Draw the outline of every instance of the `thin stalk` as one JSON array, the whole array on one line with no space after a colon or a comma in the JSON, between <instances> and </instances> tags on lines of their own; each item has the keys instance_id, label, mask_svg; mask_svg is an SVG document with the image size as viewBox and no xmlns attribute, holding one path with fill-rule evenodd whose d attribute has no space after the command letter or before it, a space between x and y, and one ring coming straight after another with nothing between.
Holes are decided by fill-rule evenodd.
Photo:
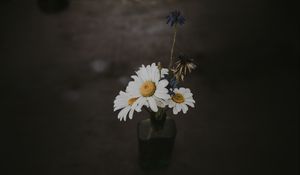
<instances>
[{"instance_id":1,"label":"thin stalk","mask_svg":"<svg viewBox=\"0 0 300 175\"><path fill-rule=\"evenodd\" d=\"M171 69L173 63L173 59L174 47L176 42L177 28L177 24L175 24L174 29L173 41L171 50L170 57L169 69Z\"/></svg>"},{"instance_id":2,"label":"thin stalk","mask_svg":"<svg viewBox=\"0 0 300 175\"><path fill-rule=\"evenodd\" d=\"M153 112L148 109L147 107L143 106L143 110L144 108L151 116Z\"/></svg>"}]
</instances>

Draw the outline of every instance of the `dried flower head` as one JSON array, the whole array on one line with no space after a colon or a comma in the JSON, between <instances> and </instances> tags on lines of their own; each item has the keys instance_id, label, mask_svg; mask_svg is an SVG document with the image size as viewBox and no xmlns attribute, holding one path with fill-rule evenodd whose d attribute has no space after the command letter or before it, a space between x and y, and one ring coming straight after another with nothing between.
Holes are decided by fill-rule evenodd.
<instances>
[{"instance_id":1,"label":"dried flower head","mask_svg":"<svg viewBox=\"0 0 300 175\"><path fill-rule=\"evenodd\" d=\"M188 57L184 55L180 55L177 62L175 62L175 66L174 67L172 70L174 75L178 81L183 81L185 76L189 73L196 68L196 64L194 64L193 59L186 58Z\"/></svg>"},{"instance_id":2,"label":"dried flower head","mask_svg":"<svg viewBox=\"0 0 300 175\"><path fill-rule=\"evenodd\" d=\"M167 17L167 24L170 24L171 28L173 25L180 24L178 25L183 25L185 21L185 18L182 16L180 11L176 10L171 12L170 13Z\"/></svg>"}]
</instances>

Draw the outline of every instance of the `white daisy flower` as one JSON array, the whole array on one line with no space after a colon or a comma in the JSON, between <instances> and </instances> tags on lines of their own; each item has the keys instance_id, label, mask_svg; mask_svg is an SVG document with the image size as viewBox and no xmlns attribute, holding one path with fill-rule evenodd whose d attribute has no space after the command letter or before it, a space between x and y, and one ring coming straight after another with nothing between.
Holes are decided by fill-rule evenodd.
<instances>
[{"instance_id":1,"label":"white daisy flower","mask_svg":"<svg viewBox=\"0 0 300 175\"><path fill-rule=\"evenodd\" d=\"M145 67L144 65L135 73L138 74L131 77L135 80L131 82L130 82L126 90L128 92L137 98L138 108L139 109L144 106L149 107L153 112L157 112L159 107L163 106L161 102L163 101L167 101L170 97L168 93L168 89L165 87L167 86L169 82L165 79L161 80L162 76L163 74L163 76L167 74L166 70L162 73L154 63L151 66L149 65Z\"/></svg>"},{"instance_id":2,"label":"white daisy flower","mask_svg":"<svg viewBox=\"0 0 300 175\"><path fill-rule=\"evenodd\" d=\"M115 98L114 105L114 111L121 109L123 109L119 112L118 117L118 118L121 122L122 120L126 121L126 117L129 112L129 119L132 119L134 111L140 112L142 110L137 109L137 98L134 97L128 93L121 91L120 91L119 95Z\"/></svg>"},{"instance_id":3,"label":"white daisy flower","mask_svg":"<svg viewBox=\"0 0 300 175\"><path fill-rule=\"evenodd\" d=\"M180 89L176 88L173 90L174 94L175 95L172 95L170 100L169 101L169 107L172 108L173 108L173 114L176 115L181 111L185 114L188 110L188 106L193 107L195 102L193 98L193 94L191 93L190 89L181 87Z\"/></svg>"}]
</instances>

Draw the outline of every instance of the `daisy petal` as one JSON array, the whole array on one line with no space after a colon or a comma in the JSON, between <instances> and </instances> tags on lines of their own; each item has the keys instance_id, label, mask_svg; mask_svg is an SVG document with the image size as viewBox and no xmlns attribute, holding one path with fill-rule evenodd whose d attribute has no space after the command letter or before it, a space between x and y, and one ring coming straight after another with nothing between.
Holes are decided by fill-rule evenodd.
<instances>
[{"instance_id":1,"label":"daisy petal","mask_svg":"<svg viewBox=\"0 0 300 175\"><path fill-rule=\"evenodd\" d=\"M151 110L154 112L157 112L158 110L157 105L154 99L155 98L150 97L146 99L148 100Z\"/></svg>"},{"instance_id":2,"label":"daisy petal","mask_svg":"<svg viewBox=\"0 0 300 175\"><path fill-rule=\"evenodd\" d=\"M129 114L129 119L132 119L133 117L134 108L131 108Z\"/></svg>"},{"instance_id":3,"label":"daisy petal","mask_svg":"<svg viewBox=\"0 0 300 175\"><path fill-rule=\"evenodd\" d=\"M188 109L187 105L183 104L181 104L182 110L185 115L186 113L188 110Z\"/></svg>"},{"instance_id":4,"label":"daisy petal","mask_svg":"<svg viewBox=\"0 0 300 175\"><path fill-rule=\"evenodd\" d=\"M182 111L181 110L181 108L179 104L176 104L175 107L178 112Z\"/></svg>"},{"instance_id":5,"label":"daisy petal","mask_svg":"<svg viewBox=\"0 0 300 175\"><path fill-rule=\"evenodd\" d=\"M137 105L136 109L140 111L143 106L146 105L146 98L142 97L141 97L136 101L138 101L138 105Z\"/></svg>"},{"instance_id":6,"label":"daisy petal","mask_svg":"<svg viewBox=\"0 0 300 175\"><path fill-rule=\"evenodd\" d=\"M174 106L173 110L173 114L176 115L178 114L178 112L176 108Z\"/></svg>"},{"instance_id":7,"label":"daisy petal","mask_svg":"<svg viewBox=\"0 0 300 175\"><path fill-rule=\"evenodd\" d=\"M120 111L118 115L118 120L119 118L121 122L123 118L124 121L126 121L126 116L128 113L130 109L130 107L126 107Z\"/></svg>"},{"instance_id":8,"label":"daisy petal","mask_svg":"<svg viewBox=\"0 0 300 175\"><path fill-rule=\"evenodd\" d=\"M159 81L158 86L158 88L162 88L166 87L169 83L167 80L163 79L164 80Z\"/></svg>"},{"instance_id":9,"label":"daisy petal","mask_svg":"<svg viewBox=\"0 0 300 175\"><path fill-rule=\"evenodd\" d=\"M170 97L170 95L166 93L161 93L156 91L154 95L155 96L162 99L169 99Z\"/></svg>"},{"instance_id":10,"label":"daisy petal","mask_svg":"<svg viewBox=\"0 0 300 175\"><path fill-rule=\"evenodd\" d=\"M195 108L194 107L194 103L193 103L189 101L184 102L191 107Z\"/></svg>"}]
</instances>

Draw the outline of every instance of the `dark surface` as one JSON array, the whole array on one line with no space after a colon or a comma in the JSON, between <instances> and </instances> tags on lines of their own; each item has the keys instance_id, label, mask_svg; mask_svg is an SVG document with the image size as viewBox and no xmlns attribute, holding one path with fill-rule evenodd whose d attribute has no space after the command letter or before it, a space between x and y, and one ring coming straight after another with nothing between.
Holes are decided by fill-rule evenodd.
<instances>
[{"instance_id":1,"label":"dark surface","mask_svg":"<svg viewBox=\"0 0 300 175\"><path fill-rule=\"evenodd\" d=\"M291 175L298 174L299 154L298 148L299 84L299 31L298 6L288 1L236 0L223 1L219 0L162 0L72 0L65 11L55 14L47 14L40 11L36 1L1 0L0 4L1 22L0 34L1 82L1 116L3 128L1 146L1 154L6 163L0 171L10 171L2 174L23 174L27 173L40 175L79 174L86 175L97 174L199 174L203 175L286 174ZM186 81L186 87L190 87L196 99L196 108L189 111L187 115L175 116L178 131L171 164L169 168L162 171L148 172L139 169L136 130L137 122L147 117L147 113L141 113L125 123L117 121L117 113L112 112L113 100L120 90L125 88L129 76L138 66L160 60L166 65L168 61L172 31L165 23L165 17L169 11L176 8L182 10L187 19L185 26L179 29L175 53L183 52L196 59L198 70Z\"/></svg>"}]
</instances>

